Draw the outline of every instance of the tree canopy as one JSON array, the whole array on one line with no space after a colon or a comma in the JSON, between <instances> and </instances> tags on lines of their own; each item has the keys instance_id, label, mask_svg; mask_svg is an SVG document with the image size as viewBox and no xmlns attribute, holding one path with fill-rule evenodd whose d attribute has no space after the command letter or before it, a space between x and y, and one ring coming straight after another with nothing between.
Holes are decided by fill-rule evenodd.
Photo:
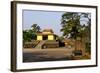
<instances>
[{"instance_id":1,"label":"tree canopy","mask_svg":"<svg viewBox=\"0 0 100 73\"><path fill-rule=\"evenodd\" d=\"M61 31L63 32L63 36L67 37L68 38L72 38L77 39L75 38L80 37L84 34L83 33L84 32L88 31L89 32L88 35L90 32L91 21L90 14L88 13L83 13L69 12L65 12L62 16L61 23L62 27ZM83 22L86 24L81 23ZM85 34L87 33L84 33Z\"/></svg>"},{"instance_id":2,"label":"tree canopy","mask_svg":"<svg viewBox=\"0 0 100 73\"><path fill-rule=\"evenodd\" d=\"M38 24L33 24L31 27L32 32L35 33L40 32L41 29L40 26L36 25Z\"/></svg>"},{"instance_id":3,"label":"tree canopy","mask_svg":"<svg viewBox=\"0 0 100 73\"><path fill-rule=\"evenodd\" d=\"M23 30L23 42L28 42L32 40L32 39L35 40L36 38L36 33L40 32L41 29L40 26L36 25L38 24L34 24L30 27L32 28L28 30L27 28L27 30Z\"/></svg>"},{"instance_id":4,"label":"tree canopy","mask_svg":"<svg viewBox=\"0 0 100 73\"><path fill-rule=\"evenodd\" d=\"M82 47L81 48L88 50L90 53L90 48L91 34L91 14L89 13L85 13L71 12L65 12L62 16L61 22L61 26L62 26L61 32L63 32L63 36L67 38L72 38L76 40L77 40L79 37L82 42L80 43L82 43Z\"/></svg>"}]
</instances>

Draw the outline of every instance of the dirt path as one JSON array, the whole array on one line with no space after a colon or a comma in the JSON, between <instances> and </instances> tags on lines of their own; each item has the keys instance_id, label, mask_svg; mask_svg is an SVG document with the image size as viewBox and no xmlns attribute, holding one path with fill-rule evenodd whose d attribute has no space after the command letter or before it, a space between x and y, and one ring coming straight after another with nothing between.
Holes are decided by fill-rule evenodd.
<instances>
[{"instance_id":1,"label":"dirt path","mask_svg":"<svg viewBox=\"0 0 100 73\"><path fill-rule=\"evenodd\" d=\"M63 48L59 49L61 48L49 49L50 48L46 49L24 49L23 52L23 61L26 62L40 61L44 61L51 60L49 61L54 60L58 60L69 59L71 57L73 49L69 49Z\"/></svg>"}]
</instances>

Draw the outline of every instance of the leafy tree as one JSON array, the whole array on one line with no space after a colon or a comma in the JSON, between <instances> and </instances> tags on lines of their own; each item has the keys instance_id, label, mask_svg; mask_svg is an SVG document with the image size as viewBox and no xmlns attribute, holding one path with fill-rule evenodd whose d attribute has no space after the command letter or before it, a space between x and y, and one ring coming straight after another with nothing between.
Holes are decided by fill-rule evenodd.
<instances>
[{"instance_id":1,"label":"leafy tree","mask_svg":"<svg viewBox=\"0 0 100 73\"><path fill-rule=\"evenodd\" d=\"M67 36L65 37L69 38L67 37L72 38L76 39L76 38L81 36L79 34L81 33L82 34L84 28L84 32L86 31L89 33L86 35L90 35L91 30L90 29L91 25L91 21L90 14L88 13L75 13L71 12L67 12L63 14L62 17L61 23L62 27L61 31L63 32L63 36ZM83 25L81 22L83 21L87 23ZM83 18L88 18L86 19ZM87 25L86 26L86 24L87 24ZM84 33L84 34L85 34L86 33ZM70 35L70 36L69 37L69 35Z\"/></svg>"},{"instance_id":2,"label":"leafy tree","mask_svg":"<svg viewBox=\"0 0 100 73\"><path fill-rule=\"evenodd\" d=\"M62 23L62 27L61 31L63 32L63 36L72 38L76 39L76 34L77 34L80 27L80 19L79 21L80 18L78 14L79 13L74 13L68 12L62 15L62 20L61 25Z\"/></svg>"},{"instance_id":3,"label":"leafy tree","mask_svg":"<svg viewBox=\"0 0 100 73\"><path fill-rule=\"evenodd\" d=\"M23 42L29 42L33 39L34 41L36 39L36 35L39 31L40 33L40 28L37 24L33 24L31 27L31 29L27 30L23 30Z\"/></svg>"},{"instance_id":4,"label":"leafy tree","mask_svg":"<svg viewBox=\"0 0 100 73\"><path fill-rule=\"evenodd\" d=\"M31 27L31 29L33 32L34 33L40 32L41 29L40 26L36 25L38 24L33 24Z\"/></svg>"},{"instance_id":5,"label":"leafy tree","mask_svg":"<svg viewBox=\"0 0 100 73\"><path fill-rule=\"evenodd\" d=\"M85 49L85 47L86 38L89 40L86 42L90 42L90 38L91 34L90 36L91 30L90 31L91 27L90 29L91 25L91 15L88 13L77 13L71 12L67 12L63 14L62 17L61 23L62 27L61 31L63 32L63 36L65 36L67 38L72 38L76 40L78 39L76 38L81 38L82 43ZM83 26L82 22L86 22L85 23Z\"/></svg>"},{"instance_id":6,"label":"leafy tree","mask_svg":"<svg viewBox=\"0 0 100 73\"><path fill-rule=\"evenodd\" d=\"M32 35L33 37L32 32L31 34L28 30L24 30L23 33L23 40L24 42L31 41Z\"/></svg>"}]
</instances>

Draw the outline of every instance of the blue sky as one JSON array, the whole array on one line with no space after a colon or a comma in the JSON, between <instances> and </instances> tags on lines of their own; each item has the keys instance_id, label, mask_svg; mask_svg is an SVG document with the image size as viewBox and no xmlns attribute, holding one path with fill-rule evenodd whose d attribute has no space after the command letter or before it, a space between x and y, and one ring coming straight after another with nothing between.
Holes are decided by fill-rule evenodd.
<instances>
[{"instance_id":1,"label":"blue sky","mask_svg":"<svg viewBox=\"0 0 100 73\"><path fill-rule=\"evenodd\" d=\"M60 32L61 26L61 19L62 17L61 16L66 12L62 12L48 11L43 11L29 10L23 10L23 30L28 29L30 29L32 24L38 24L40 26L41 30L41 31L45 29L51 29L55 32L54 33L60 36L62 36L62 32ZM82 24L80 25L84 24L87 25L86 19L87 20L86 18L82 18L82 20L86 20L84 21L79 22Z\"/></svg>"},{"instance_id":2,"label":"blue sky","mask_svg":"<svg viewBox=\"0 0 100 73\"><path fill-rule=\"evenodd\" d=\"M32 24L38 24L40 26L41 30L45 29L49 29L48 28L53 30L55 34L59 35L60 36L63 34L60 32L61 26L60 22L61 24L61 17L63 13L66 13L64 12L60 12L46 11L35 11L27 10L23 10L23 29L30 29Z\"/></svg>"}]
</instances>

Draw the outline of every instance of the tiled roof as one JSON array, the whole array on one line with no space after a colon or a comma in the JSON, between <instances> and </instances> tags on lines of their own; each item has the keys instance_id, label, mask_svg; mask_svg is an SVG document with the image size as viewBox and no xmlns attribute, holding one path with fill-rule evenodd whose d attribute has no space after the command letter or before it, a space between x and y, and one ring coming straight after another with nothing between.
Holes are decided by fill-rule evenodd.
<instances>
[{"instance_id":1,"label":"tiled roof","mask_svg":"<svg viewBox=\"0 0 100 73\"><path fill-rule=\"evenodd\" d=\"M45 29L41 32L37 33L37 35L54 35L54 33L52 29Z\"/></svg>"},{"instance_id":2,"label":"tiled roof","mask_svg":"<svg viewBox=\"0 0 100 73\"><path fill-rule=\"evenodd\" d=\"M44 29L43 32L49 32L54 33L52 29Z\"/></svg>"}]
</instances>

